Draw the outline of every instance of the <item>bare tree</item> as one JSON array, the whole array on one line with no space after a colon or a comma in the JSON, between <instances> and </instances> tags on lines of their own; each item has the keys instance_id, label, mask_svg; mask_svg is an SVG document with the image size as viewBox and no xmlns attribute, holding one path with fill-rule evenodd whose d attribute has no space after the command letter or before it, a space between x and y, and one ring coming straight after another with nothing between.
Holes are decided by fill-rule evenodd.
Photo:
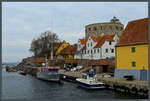
<instances>
[{"instance_id":1,"label":"bare tree","mask_svg":"<svg viewBox=\"0 0 150 101\"><path fill-rule=\"evenodd\" d=\"M42 55L47 55L45 56L49 57L51 52L53 51L54 43L58 43L59 41L57 34L50 31L45 31L47 32L41 33L41 34L37 39L33 39L31 45L30 49L29 50L34 53L35 56Z\"/></svg>"}]
</instances>

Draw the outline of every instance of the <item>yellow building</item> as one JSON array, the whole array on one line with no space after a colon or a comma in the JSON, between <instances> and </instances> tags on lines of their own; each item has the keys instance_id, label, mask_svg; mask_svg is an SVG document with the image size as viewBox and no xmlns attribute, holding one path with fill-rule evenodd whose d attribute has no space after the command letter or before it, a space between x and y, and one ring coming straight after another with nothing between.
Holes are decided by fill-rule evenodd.
<instances>
[{"instance_id":1,"label":"yellow building","mask_svg":"<svg viewBox=\"0 0 150 101\"><path fill-rule=\"evenodd\" d=\"M77 46L75 45L69 45L61 51L61 56L62 54L63 59L73 59L74 57L74 55L77 49Z\"/></svg>"},{"instance_id":2,"label":"yellow building","mask_svg":"<svg viewBox=\"0 0 150 101\"><path fill-rule=\"evenodd\" d=\"M56 56L60 55L61 51L69 45L71 45L65 41L62 42L62 43L56 51Z\"/></svg>"},{"instance_id":3,"label":"yellow building","mask_svg":"<svg viewBox=\"0 0 150 101\"><path fill-rule=\"evenodd\" d=\"M121 78L128 75L133 76L134 79L139 80L148 80L148 76L147 72L148 68L148 18L144 18L146 19L141 19L129 22L122 35L120 38L120 39L116 46L116 62L115 77L117 78Z\"/></svg>"}]
</instances>

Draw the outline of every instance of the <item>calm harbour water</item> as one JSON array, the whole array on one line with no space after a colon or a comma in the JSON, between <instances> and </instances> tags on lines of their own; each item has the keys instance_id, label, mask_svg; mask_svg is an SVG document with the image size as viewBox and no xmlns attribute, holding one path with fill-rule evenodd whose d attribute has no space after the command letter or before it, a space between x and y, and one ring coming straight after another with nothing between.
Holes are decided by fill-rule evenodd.
<instances>
[{"instance_id":1,"label":"calm harbour water","mask_svg":"<svg viewBox=\"0 0 150 101\"><path fill-rule=\"evenodd\" d=\"M79 99L138 99L141 97L134 95L126 94L118 92L115 92L111 90L105 90L107 89L99 90L95 90L93 91L80 88L74 83L63 81L62 80L62 84L58 84L58 83L44 81L36 79L36 78L29 75L24 76L20 75L16 72L11 72L9 73L4 70L6 69L3 69L2 72L2 99L36 99L34 100L39 99L68 99L66 100Z\"/></svg>"}]
</instances>

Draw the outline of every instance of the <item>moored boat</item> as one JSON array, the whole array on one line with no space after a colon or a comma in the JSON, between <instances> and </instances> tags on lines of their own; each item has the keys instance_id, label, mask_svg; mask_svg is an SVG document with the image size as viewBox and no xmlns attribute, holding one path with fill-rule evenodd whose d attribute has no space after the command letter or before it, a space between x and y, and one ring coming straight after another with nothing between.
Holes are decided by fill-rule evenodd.
<instances>
[{"instance_id":1,"label":"moored boat","mask_svg":"<svg viewBox=\"0 0 150 101\"><path fill-rule=\"evenodd\" d=\"M47 66L43 67L40 67L36 75L38 79L46 80L51 81L59 82L60 80L59 67L51 66Z\"/></svg>"},{"instance_id":2,"label":"moored boat","mask_svg":"<svg viewBox=\"0 0 150 101\"><path fill-rule=\"evenodd\" d=\"M78 78L76 79L78 86L83 87L81 88L92 89L100 89L105 88L105 86L103 82L99 82L97 79L96 75L95 75L91 73L82 73L82 78Z\"/></svg>"},{"instance_id":3,"label":"moored boat","mask_svg":"<svg viewBox=\"0 0 150 101\"><path fill-rule=\"evenodd\" d=\"M21 71L18 73L25 76L27 73L23 71Z\"/></svg>"}]
</instances>

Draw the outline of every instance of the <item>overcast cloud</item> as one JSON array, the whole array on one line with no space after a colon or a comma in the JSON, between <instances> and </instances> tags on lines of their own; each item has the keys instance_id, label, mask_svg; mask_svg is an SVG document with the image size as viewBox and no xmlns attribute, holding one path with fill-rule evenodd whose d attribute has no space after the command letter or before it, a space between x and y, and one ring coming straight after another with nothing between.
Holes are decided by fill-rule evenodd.
<instances>
[{"instance_id":1,"label":"overcast cloud","mask_svg":"<svg viewBox=\"0 0 150 101\"><path fill-rule=\"evenodd\" d=\"M102 22L109 22L112 17L115 16L120 19L121 22L126 26L129 21L143 18L148 17L148 3L146 2L112 2L64 2L66 3L60 2L36 2L32 3L32 2L28 3L22 2L23 3L11 2L3 2L2 5L2 61L5 62L14 62L21 61L23 57L24 58L33 55L29 52L30 44L32 39L37 37L41 34L40 33L48 30L52 30L53 32L57 33L59 37L61 40L65 40L70 43L72 44L77 42L78 38L81 38L85 36L84 27L88 24Z\"/></svg>"}]
</instances>

